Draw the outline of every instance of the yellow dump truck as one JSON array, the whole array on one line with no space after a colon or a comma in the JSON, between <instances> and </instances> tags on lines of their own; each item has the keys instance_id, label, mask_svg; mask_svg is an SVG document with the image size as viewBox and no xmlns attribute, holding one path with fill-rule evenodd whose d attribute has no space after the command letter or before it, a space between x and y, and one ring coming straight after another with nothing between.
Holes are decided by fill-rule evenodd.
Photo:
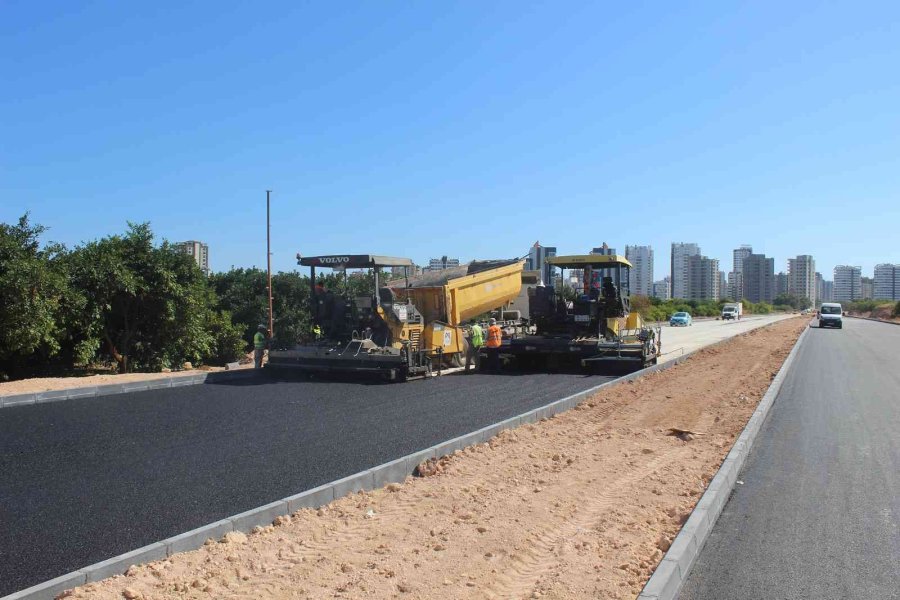
<instances>
[{"instance_id":1,"label":"yellow dump truck","mask_svg":"<svg viewBox=\"0 0 900 600\"><path fill-rule=\"evenodd\" d=\"M399 281L391 285L398 299L410 302L421 314L425 323L422 335L422 346L430 355L433 362L439 359L450 365L460 366L465 356L465 343L462 325L469 320L494 310L503 308L519 296L522 284L523 261L517 260L474 261L469 264L424 274L406 281Z\"/></svg>"},{"instance_id":2,"label":"yellow dump truck","mask_svg":"<svg viewBox=\"0 0 900 600\"><path fill-rule=\"evenodd\" d=\"M310 267L310 312L312 319L310 330L291 346L270 349L267 372L296 371L311 373L336 372L377 374L391 381L402 381L410 377L427 375L436 361L451 365L460 365L466 349L462 326L466 320L506 306L519 295L521 287L522 260L478 261L459 267L427 273L419 277L408 278L413 262L407 258L346 254L306 257L298 256L298 264ZM343 275L344 284L336 289L325 289L316 277L316 269L331 269ZM366 290L350 289L348 271L358 271ZM398 279L382 284L386 269L404 274Z\"/></svg>"}]
</instances>

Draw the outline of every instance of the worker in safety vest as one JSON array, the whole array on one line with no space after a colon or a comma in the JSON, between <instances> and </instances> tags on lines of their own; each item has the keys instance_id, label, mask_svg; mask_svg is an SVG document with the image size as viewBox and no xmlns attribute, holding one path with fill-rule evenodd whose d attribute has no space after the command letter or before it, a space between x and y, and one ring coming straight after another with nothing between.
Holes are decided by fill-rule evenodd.
<instances>
[{"instance_id":1,"label":"worker in safety vest","mask_svg":"<svg viewBox=\"0 0 900 600\"><path fill-rule=\"evenodd\" d=\"M478 323L473 321L469 330L465 368L467 373L474 362L475 370L480 369L480 350L484 343L484 334L483 330Z\"/></svg>"},{"instance_id":2,"label":"worker in safety vest","mask_svg":"<svg viewBox=\"0 0 900 600\"><path fill-rule=\"evenodd\" d=\"M260 324L257 331L254 336L254 362L257 369L261 368L265 351L268 345L268 331L265 325Z\"/></svg>"},{"instance_id":3,"label":"worker in safety vest","mask_svg":"<svg viewBox=\"0 0 900 600\"><path fill-rule=\"evenodd\" d=\"M495 318L490 318L486 344L489 361L489 370L496 372L500 372L500 349L502 338L502 332L500 328L497 324Z\"/></svg>"}]
</instances>

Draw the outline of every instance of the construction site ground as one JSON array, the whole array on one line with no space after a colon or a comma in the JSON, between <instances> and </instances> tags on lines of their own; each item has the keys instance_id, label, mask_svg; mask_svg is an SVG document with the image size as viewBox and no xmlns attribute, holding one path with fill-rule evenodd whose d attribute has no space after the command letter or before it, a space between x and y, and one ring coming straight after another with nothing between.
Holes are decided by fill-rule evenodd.
<instances>
[{"instance_id":1,"label":"construction site ground","mask_svg":"<svg viewBox=\"0 0 900 600\"><path fill-rule=\"evenodd\" d=\"M71 591L69 598L256 598L631 598L640 590L710 480L809 319L792 318L742 334L719 346L703 349L685 363L634 381L607 388L568 413L514 430L428 466L427 476L344 498L316 511L306 509L246 536L235 532L196 551L130 569L128 573ZM670 427L697 432L680 438L666 434Z\"/></svg>"}]
</instances>

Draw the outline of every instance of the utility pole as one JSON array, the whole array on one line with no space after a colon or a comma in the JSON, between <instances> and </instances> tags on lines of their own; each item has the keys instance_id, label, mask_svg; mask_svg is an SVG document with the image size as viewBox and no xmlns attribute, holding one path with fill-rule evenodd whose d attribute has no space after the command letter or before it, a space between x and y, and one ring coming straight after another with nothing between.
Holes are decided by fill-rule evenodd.
<instances>
[{"instance_id":1,"label":"utility pole","mask_svg":"<svg viewBox=\"0 0 900 600\"><path fill-rule=\"evenodd\" d=\"M270 338L274 337L273 322L273 305L272 282L271 257L271 234L270 211L270 198L271 190L266 190L267 198L267 278L268 300L268 328Z\"/></svg>"}]
</instances>

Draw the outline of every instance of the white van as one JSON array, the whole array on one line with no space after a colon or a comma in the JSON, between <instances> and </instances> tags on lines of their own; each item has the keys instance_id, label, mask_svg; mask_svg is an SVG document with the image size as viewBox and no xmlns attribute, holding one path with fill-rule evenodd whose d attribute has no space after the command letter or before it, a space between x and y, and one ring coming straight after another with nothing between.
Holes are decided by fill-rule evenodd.
<instances>
[{"instance_id":1,"label":"white van","mask_svg":"<svg viewBox=\"0 0 900 600\"><path fill-rule=\"evenodd\" d=\"M838 303L823 303L820 308L819 313L819 327L833 327L842 328L842 305Z\"/></svg>"}]
</instances>

